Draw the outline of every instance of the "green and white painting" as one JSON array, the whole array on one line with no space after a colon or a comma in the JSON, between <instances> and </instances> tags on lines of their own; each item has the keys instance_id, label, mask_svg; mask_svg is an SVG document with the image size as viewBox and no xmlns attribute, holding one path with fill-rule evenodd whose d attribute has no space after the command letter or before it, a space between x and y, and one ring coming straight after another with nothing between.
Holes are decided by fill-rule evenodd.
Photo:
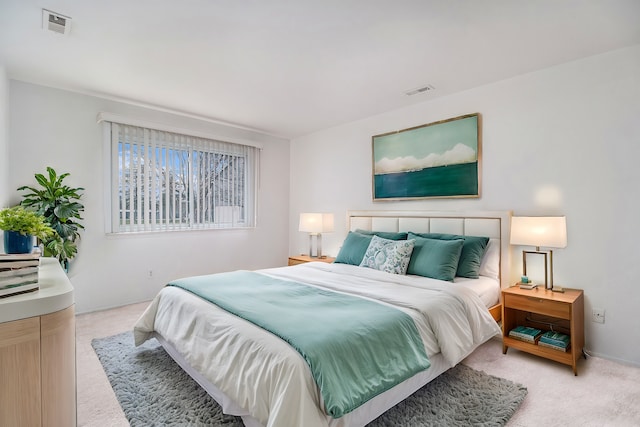
<instances>
[{"instance_id":1,"label":"green and white painting","mask_svg":"<svg viewBox=\"0 0 640 427\"><path fill-rule=\"evenodd\" d=\"M373 200L391 200L417 198L446 197L480 197L480 169L481 149L479 113L457 117L396 132L373 136Z\"/></svg>"}]
</instances>

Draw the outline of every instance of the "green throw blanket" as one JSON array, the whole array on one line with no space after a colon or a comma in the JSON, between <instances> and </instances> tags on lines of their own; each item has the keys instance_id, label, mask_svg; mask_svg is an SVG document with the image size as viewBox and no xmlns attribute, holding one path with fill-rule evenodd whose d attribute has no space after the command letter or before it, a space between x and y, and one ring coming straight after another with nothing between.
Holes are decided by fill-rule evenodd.
<instances>
[{"instance_id":1,"label":"green throw blanket","mask_svg":"<svg viewBox=\"0 0 640 427\"><path fill-rule=\"evenodd\" d=\"M337 419L350 412L369 400L430 366L421 338L411 317L397 309L362 298L324 290L308 285L282 280L246 270L227 273L194 277L173 281L168 285L182 288L278 336L297 350L307 362L323 397L327 413Z\"/></svg>"}]
</instances>

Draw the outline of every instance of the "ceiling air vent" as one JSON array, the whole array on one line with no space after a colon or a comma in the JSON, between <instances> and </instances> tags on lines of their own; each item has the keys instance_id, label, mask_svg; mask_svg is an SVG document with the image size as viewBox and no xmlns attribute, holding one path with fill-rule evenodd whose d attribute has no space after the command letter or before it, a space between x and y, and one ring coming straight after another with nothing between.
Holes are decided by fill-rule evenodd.
<instances>
[{"instance_id":1,"label":"ceiling air vent","mask_svg":"<svg viewBox=\"0 0 640 427\"><path fill-rule=\"evenodd\" d=\"M65 35L69 33L71 21L71 18L42 8L43 17L42 26L43 24L43 29Z\"/></svg>"},{"instance_id":2,"label":"ceiling air vent","mask_svg":"<svg viewBox=\"0 0 640 427\"><path fill-rule=\"evenodd\" d=\"M435 90L435 87L431 85L427 85L425 86L424 86L406 91L405 92L406 96L411 96L422 93L430 91Z\"/></svg>"}]
</instances>

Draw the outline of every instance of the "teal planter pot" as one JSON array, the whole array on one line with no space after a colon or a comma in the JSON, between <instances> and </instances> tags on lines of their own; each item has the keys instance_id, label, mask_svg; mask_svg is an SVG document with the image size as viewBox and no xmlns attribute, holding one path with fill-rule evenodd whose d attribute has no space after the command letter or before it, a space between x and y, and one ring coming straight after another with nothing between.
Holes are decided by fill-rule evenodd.
<instances>
[{"instance_id":1,"label":"teal planter pot","mask_svg":"<svg viewBox=\"0 0 640 427\"><path fill-rule=\"evenodd\" d=\"M23 235L17 232L4 230L4 247L5 253L10 254L20 254L31 253L33 249L33 236L29 235Z\"/></svg>"}]
</instances>

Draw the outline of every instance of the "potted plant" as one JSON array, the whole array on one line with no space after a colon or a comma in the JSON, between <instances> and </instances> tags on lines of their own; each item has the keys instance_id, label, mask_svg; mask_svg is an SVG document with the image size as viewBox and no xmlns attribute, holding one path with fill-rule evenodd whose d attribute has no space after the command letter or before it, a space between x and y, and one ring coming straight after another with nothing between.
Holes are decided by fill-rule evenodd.
<instances>
[{"instance_id":1,"label":"potted plant","mask_svg":"<svg viewBox=\"0 0 640 427\"><path fill-rule=\"evenodd\" d=\"M33 236L44 240L55 234L54 231L45 220L44 216L33 211L25 209L21 206L17 206L10 208L6 208L0 211L0 229L4 230L4 249L6 254L30 253L33 248Z\"/></svg>"},{"instance_id":2,"label":"potted plant","mask_svg":"<svg viewBox=\"0 0 640 427\"><path fill-rule=\"evenodd\" d=\"M69 173L65 173L58 176L53 168L47 167L48 176L41 174L35 174L35 179L41 187L21 186L17 191L27 191L20 205L34 209L39 213L43 215L55 232L54 234L42 240L45 256L53 256L58 259L63 267L67 271L69 261L77 254L77 244L80 237L79 231L85 227L79 222L83 219L80 214L84 209L84 205L79 202L84 188L72 188L62 183Z\"/></svg>"}]
</instances>

